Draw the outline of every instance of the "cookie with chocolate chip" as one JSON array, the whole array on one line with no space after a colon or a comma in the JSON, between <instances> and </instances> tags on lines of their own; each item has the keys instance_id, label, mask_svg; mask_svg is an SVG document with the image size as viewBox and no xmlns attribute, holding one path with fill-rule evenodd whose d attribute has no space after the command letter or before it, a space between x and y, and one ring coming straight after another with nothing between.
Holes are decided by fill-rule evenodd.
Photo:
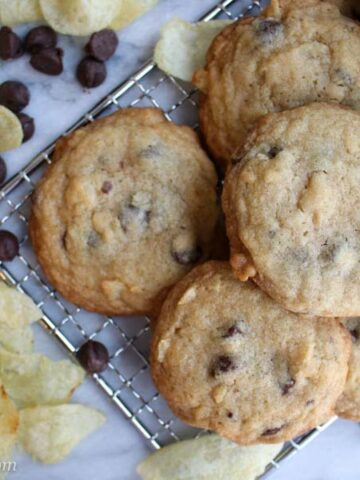
<instances>
[{"instance_id":1,"label":"cookie with chocolate chip","mask_svg":"<svg viewBox=\"0 0 360 480\"><path fill-rule=\"evenodd\" d=\"M310 5L315 5L321 3L328 3L337 6L342 14L348 17L352 18L359 19L360 15L360 5L358 0L302 0L301 3L296 0L272 0L270 5L266 12L269 15L282 16L289 8L298 7L306 7Z\"/></svg>"},{"instance_id":2,"label":"cookie with chocolate chip","mask_svg":"<svg viewBox=\"0 0 360 480\"><path fill-rule=\"evenodd\" d=\"M352 341L352 351L349 365L349 369L345 389L342 395L339 399L336 405L336 415L359 422L360 420L360 320L359 316L354 318L349 318L344 320L343 323L350 333Z\"/></svg>"},{"instance_id":3,"label":"cookie with chocolate chip","mask_svg":"<svg viewBox=\"0 0 360 480\"><path fill-rule=\"evenodd\" d=\"M291 439L328 420L334 413L335 404L343 390L347 374L351 345L350 335L336 319L307 317L286 311L251 282L240 283L226 262L209 262L196 268L174 287L164 303L155 327L151 350L151 368L154 381L176 415L193 426L212 430L240 444L274 443Z\"/></svg>"},{"instance_id":4,"label":"cookie with chocolate chip","mask_svg":"<svg viewBox=\"0 0 360 480\"><path fill-rule=\"evenodd\" d=\"M108 314L151 314L158 306L167 290L197 264L204 261L212 249L219 208L216 196L217 177L213 165L201 148L196 134L189 127L172 124L156 109L126 109L91 124L60 140L57 145L53 162L35 192L30 223L30 235L40 263L49 279L65 298L86 309Z\"/></svg>"},{"instance_id":5,"label":"cookie with chocolate chip","mask_svg":"<svg viewBox=\"0 0 360 480\"><path fill-rule=\"evenodd\" d=\"M359 210L360 194L357 185L360 174L360 144L357 134L360 124L360 112L334 104L313 103L293 110L271 114L263 118L250 136L245 148L239 151L240 162L231 169L226 179L223 196L223 203L231 249L231 263L240 280L254 279L256 283L278 302L291 311L313 315L343 317L360 315L360 215Z\"/></svg>"},{"instance_id":6,"label":"cookie with chocolate chip","mask_svg":"<svg viewBox=\"0 0 360 480\"><path fill-rule=\"evenodd\" d=\"M282 111L316 101L335 102L350 106L355 109L360 110L360 55L360 23L342 16L337 7L327 2L313 1L309 5L294 1L281 18L265 16L243 19L225 28L216 38L208 51L206 65L194 74L194 83L200 90L200 124L206 142L214 157L225 167L232 161L237 161L236 152L239 145L244 143L248 134L260 118L270 112Z\"/></svg>"}]
</instances>

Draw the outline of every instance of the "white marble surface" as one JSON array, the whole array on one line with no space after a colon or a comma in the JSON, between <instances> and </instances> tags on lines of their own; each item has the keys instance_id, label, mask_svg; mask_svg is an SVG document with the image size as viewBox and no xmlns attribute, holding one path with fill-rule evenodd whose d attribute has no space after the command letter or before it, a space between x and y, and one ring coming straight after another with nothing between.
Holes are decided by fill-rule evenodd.
<instances>
[{"instance_id":1,"label":"white marble surface","mask_svg":"<svg viewBox=\"0 0 360 480\"><path fill-rule=\"evenodd\" d=\"M32 95L31 105L26 110L36 118L37 133L34 139L18 150L5 155L11 176L28 162L30 158L51 142L119 83L126 78L149 57L161 24L175 14L191 20L197 18L215 4L215 0L162 0L157 8L127 28L119 36L120 44L116 57L108 64L109 76L104 86L87 93L74 81L74 68L81 54L82 40L61 37L60 43L65 49L65 72L60 78L51 78L36 72L29 67L27 58L2 64L0 70L0 82L9 79L23 80L29 85ZM10 480L58 480L66 478L95 480L136 480L135 465L150 452L142 438L92 382L88 380L74 395L74 400L84 402L103 410L107 416L107 423L102 429L79 446L65 462L56 466L43 466L36 463L20 451L16 453L17 471L8 476ZM360 429L358 424L342 421L338 421L299 454L284 463L272 477L281 480L360 480ZM36 348L47 353L54 358L61 358L66 354L40 327L36 327ZM25 31L24 27L18 31Z\"/></svg>"}]
</instances>

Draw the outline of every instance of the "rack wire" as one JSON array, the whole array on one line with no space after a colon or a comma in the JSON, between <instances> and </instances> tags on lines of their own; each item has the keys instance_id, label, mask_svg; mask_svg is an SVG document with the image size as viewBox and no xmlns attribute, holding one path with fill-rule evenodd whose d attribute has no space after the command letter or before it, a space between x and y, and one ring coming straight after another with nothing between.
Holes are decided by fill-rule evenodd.
<instances>
[{"instance_id":1,"label":"rack wire","mask_svg":"<svg viewBox=\"0 0 360 480\"><path fill-rule=\"evenodd\" d=\"M30 245L27 228L32 191L51 159L55 143L49 146L29 162L27 166L7 182L0 191L0 227L14 232L20 241L20 255L11 262L0 263L0 277L32 297L43 312L42 325L73 355L87 339L95 339L105 344L110 352L110 361L106 371L92 378L155 450L171 442L201 434L201 432L186 426L173 416L165 402L156 390L150 378L148 364L149 336L149 321L144 317L106 317L84 311L69 303L50 285L42 272ZM68 130L64 135L102 116L107 115L120 108L154 106L162 109L167 120L197 126L197 92L189 85L161 72L150 60L146 65L119 86ZM200 20L207 21L217 18L237 19L249 14L258 14L264 5L258 0L244 6L244 0L224 0ZM267 469L279 468L280 462L303 448L336 419L332 419L328 424L317 428L306 435L287 443L283 450Z\"/></svg>"}]
</instances>

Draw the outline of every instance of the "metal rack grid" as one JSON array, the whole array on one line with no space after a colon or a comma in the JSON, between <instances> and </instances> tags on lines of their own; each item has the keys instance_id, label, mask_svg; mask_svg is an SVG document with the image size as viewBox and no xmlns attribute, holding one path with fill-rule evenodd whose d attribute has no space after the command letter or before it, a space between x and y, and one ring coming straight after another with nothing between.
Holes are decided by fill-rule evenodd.
<instances>
[{"instance_id":1,"label":"metal rack grid","mask_svg":"<svg viewBox=\"0 0 360 480\"><path fill-rule=\"evenodd\" d=\"M174 417L164 401L155 388L150 378L147 359L149 346L149 321L143 317L127 319L123 317L107 317L83 311L65 300L46 280L35 257L30 244L27 229L31 193L46 167L51 161L54 143L38 155L0 190L0 227L13 231L20 240L20 255L12 262L0 264L0 276L20 290L29 294L43 311L42 324L71 354L75 353L85 340L95 338L106 345L111 356L108 368L104 373L92 377L155 450L173 441L201 434L197 430L187 427ZM150 61L127 81L118 87L67 131L64 135L83 125L123 107L137 107L154 106L162 109L167 120L197 126L197 93L191 86L163 73ZM247 14L258 14L263 6L262 1L256 0L244 7L244 0L224 0L202 19L206 21L217 18L237 19ZM287 443L284 449L268 467L267 471L278 468L280 462L303 448L335 419L328 423L293 441Z\"/></svg>"}]
</instances>

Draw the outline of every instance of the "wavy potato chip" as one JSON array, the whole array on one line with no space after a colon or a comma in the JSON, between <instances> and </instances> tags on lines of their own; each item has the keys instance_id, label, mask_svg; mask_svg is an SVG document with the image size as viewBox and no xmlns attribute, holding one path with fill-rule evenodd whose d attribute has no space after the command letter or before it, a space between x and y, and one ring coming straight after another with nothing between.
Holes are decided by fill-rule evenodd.
<instances>
[{"instance_id":1,"label":"wavy potato chip","mask_svg":"<svg viewBox=\"0 0 360 480\"><path fill-rule=\"evenodd\" d=\"M9 26L13 26L18 24L37 21L43 19L43 18L39 2L39 0L0 0L0 20L1 24Z\"/></svg>"},{"instance_id":2,"label":"wavy potato chip","mask_svg":"<svg viewBox=\"0 0 360 480\"><path fill-rule=\"evenodd\" d=\"M31 298L12 287L7 286L4 282L0 282L0 324L15 328L24 328L32 323L41 319L42 315L40 309L36 306Z\"/></svg>"},{"instance_id":3,"label":"wavy potato chip","mask_svg":"<svg viewBox=\"0 0 360 480\"><path fill-rule=\"evenodd\" d=\"M23 137L23 132L21 124L19 120L15 114L5 107L0 106L0 152L11 150L17 148L22 145Z\"/></svg>"},{"instance_id":4,"label":"wavy potato chip","mask_svg":"<svg viewBox=\"0 0 360 480\"><path fill-rule=\"evenodd\" d=\"M40 0L41 9L45 20L57 31L61 33L66 34L81 36L89 35L96 31L100 30L109 25L112 20L115 16L118 6L118 2L114 0Z\"/></svg>"},{"instance_id":5,"label":"wavy potato chip","mask_svg":"<svg viewBox=\"0 0 360 480\"><path fill-rule=\"evenodd\" d=\"M160 69L173 76L186 81L191 81L194 71L204 65L207 51L212 41L219 32L232 22L227 20L216 20L192 24L181 19L175 18L164 25L161 31L160 39L155 48L154 59Z\"/></svg>"},{"instance_id":6,"label":"wavy potato chip","mask_svg":"<svg viewBox=\"0 0 360 480\"><path fill-rule=\"evenodd\" d=\"M5 466L8 465L11 460L13 451L16 443L19 424L19 415L13 402L8 397L3 387L0 385L0 463ZM0 471L0 479L5 478L5 472Z\"/></svg>"},{"instance_id":7,"label":"wavy potato chip","mask_svg":"<svg viewBox=\"0 0 360 480\"><path fill-rule=\"evenodd\" d=\"M52 464L57 463L63 460L79 442L104 424L105 418L103 414L89 407L75 404L70 404L66 405L37 407L25 409L20 412L20 417L19 440L24 449L34 458L39 461L46 464Z\"/></svg>"},{"instance_id":8,"label":"wavy potato chip","mask_svg":"<svg viewBox=\"0 0 360 480\"><path fill-rule=\"evenodd\" d=\"M44 356L36 353L30 354L15 354L2 349L0 352L0 380L3 384L6 391L11 398L19 408L40 405L54 405L66 402L70 399L73 392L83 381L85 374L84 370L70 361L66 360L55 362Z\"/></svg>"},{"instance_id":9,"label":"wavy potato chip","mask_svg":"<svg viewBox=\"0 0 360 480\"><path fill-rule=\"evenodd\" d=\"M138 466L137 471L144 480L230 480L253 480L264 471L266 467L282 448L282 444L257 445L245 447L240 446L215 434L211 434L200 438L179 442L166 447L149 456L145 461Z\"/></svg>"},{"instance_id":10,"label":"wavy potato chip","mask_svg":"<svg viewBox=\"0 0 360 480\"><path fill-rule=\"evenodd\" d=\"M158 0L117 0L117 11L115 16L111 22L110 27L115 30L119 30L124 27L149 10L158 3Z\"/></svg>"},{"instance_id":11,"label":"wavy potato chip","mask_svg":"<svg viewBox=\"0 0 360 480\"><path fill-rule=\"evenodd\" d=\"M0 346L6 350L13 353L31 353L33 348L33 333L30 327L18 328L12 328L7 325L0 323Z\"/></svg>"}]
</instances>

